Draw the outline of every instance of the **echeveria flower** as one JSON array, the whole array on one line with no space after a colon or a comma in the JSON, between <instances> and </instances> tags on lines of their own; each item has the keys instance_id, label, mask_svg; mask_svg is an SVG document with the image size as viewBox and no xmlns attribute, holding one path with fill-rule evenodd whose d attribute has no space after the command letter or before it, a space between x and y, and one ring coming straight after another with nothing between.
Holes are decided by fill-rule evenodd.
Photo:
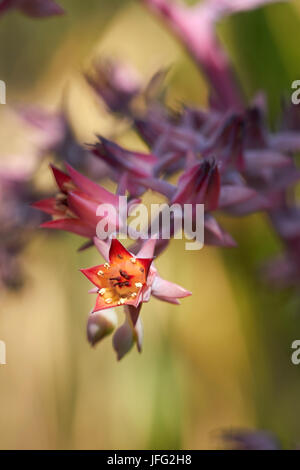
<instances>
[{"instance_id":1,"label":"echeveria flower","mask_svg":"<svg viewBox=\"0 0 300 470\"><path fill-rule=\"evenodd\" d=\"M97 209L100 204L110 204L117 208L119 203L119 197L92 181L78 172L68 164L66 164L69 174L65 173L52 165L53 174L60 192L54 197L39 201L33 204L34 207L53 216L53 220L43 223L41 227L54 229L65 230L90 239L96 235L96 228L100 218L96 213ZM113 217L113 220L109 219L112 225L116 228L118 227L118 217Z\"/></svg>"},{"instance_id":2,"label":"echeveria flower","mask_svg":"<svg viewBox=\"0 0 300 470\"><path fill-rule=\"evenodd\" d=\"M94 243L106 261L104 264L80 270L95 286L90 292L97 294L96 304L88 320L88 338L92 345L111 332L115 325L113 314L105 314L108 308L110 313L113 307L125 306L125 322L116 332L113 339L113 344L119 359L136 343L140 352L142 344L142 324L139 316L142 303L150 300L151 295L163 301L175 304L179 303L178 299L190 296L190 292L178 285L163 279L159 276L156 269L153 265L153 256L156 240L149 239L135 256L124 248L122 244L116 239L112 239L110 244L94 238Z\"/></svg>"},{"instance_id":3,"label":"echeveria flower","mask_svg":"<svg viewBox=\"0 0 300 470\"><path fill-rule=\"evenodd\" d=\"M179 286L168 281L163 280L158 276L157 271L152 265L153 257L146 258L142 255L149 253L153 254L156 241L151 239L143 246L136 256L126 250L120 242L116 239L112 239L109 250L101 241L95 239L95 244L105 256L107 262L102 265L98 265L91 268L81 270L84 275L97 287L92 291L98 293L95 307L93 311L124 305L129 305L137 308L140 303L149 301L151 294L160 299L172 303L178 303L178 299L192 294Z\"/></svg>"},{"instance_id":4,"label":"echeveria flower","mask_svg":"<svg viewBox=\"0 0 300 470\"><path fill-rule=\"evenodd\" d=\"M137 307L143 299L143 294L147 285L148 274L153 258L148 259L136 257L129 253L117 239L112 239L109 252L109 262L90 268L81 270L84 275L97 287L98 293L95 307L93 311L124 305L130 305Z\"/></svg>"}]
</instances>

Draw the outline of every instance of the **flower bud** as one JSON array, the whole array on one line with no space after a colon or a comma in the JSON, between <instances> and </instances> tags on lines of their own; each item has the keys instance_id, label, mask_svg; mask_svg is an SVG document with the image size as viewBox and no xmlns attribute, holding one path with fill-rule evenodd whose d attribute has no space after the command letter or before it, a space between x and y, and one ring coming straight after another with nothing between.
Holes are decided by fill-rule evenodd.
<instances>
[{"instance_id":1,"label":"flower bud","mask_svg":"<svg viewBox=\"0 0 300 470\"><path fill-rule=\"evenodd\" d=\"M111 334L117 325L117 317L116 313L114 309L108 309L98 312L90 313L87 324L87 334L88 340L93 347L101 340L108 335Z\"/></svg>"}]
</instances>

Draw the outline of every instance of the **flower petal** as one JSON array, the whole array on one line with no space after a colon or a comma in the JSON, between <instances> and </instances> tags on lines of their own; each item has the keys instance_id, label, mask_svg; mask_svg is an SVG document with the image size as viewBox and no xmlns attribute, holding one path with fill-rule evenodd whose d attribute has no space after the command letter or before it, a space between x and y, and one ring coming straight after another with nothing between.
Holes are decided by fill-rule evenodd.
<instances>
[{"instance_id":1,"label":"flower petal","mask_svg":"<svg viewBox=\"0 0 300 470\"><path fill-rule=\"evenodd\" d=\"M141 320L139 316L140 308L136 309L126 306L125 308L126 318L124 324L118 329L114 335L113 340L113 346L117 354L118 361L126 354L130 351L136 341L138 351L141 352L142 348L143 336L143 328Z\"/></svg>"},{"instance_id":2,"label":"flower petal","mask_svg":"<svg viewBox=\"0 0 300 470\"><path fill-rule=\"evenodd\" d=\"M118 239L114 238L112 238L109 253L109 257L110 263L116 263L121 262L119 261L123 259L126 260L132 258L132 256L130 252L126 250L126 248L120 243Z\"/></svg>"},{"instance_id":3,"label":"flower petal","mask_svg":"<svg viewBox=\"0 0 300 470\"><path fill-rule=\"evenodd\" d=\"M99 271L104 270L104 265L99 265L90 268L82 269L79 270L96 286L99 287L101 287L101 282L99 278Z\"/></svg>"},{"instance_id":4,"label":"flower petal","mask_svg":"<svg viewBox=\"0 0 300 470\"><path fill-rule=\"evenodd\" d=\"M89 226L80 220L73 218L68 218L64 219L57 219L42 223L39 227L45 228L62 230L66 231L85 237L92 238L94 235L94 230Z\"/></svg>"},{"instance_id":5,"label":"flower petal","mask_svg":"<svg viewBox=\"0 0 300 470\"><path fill-rule=\"evenodd\" d=\"M178 298L183 298L192 295L192 293L180 286L176 284L169 281L163 279L157 275L154 280L152 286L152 294L159 298L163 299L169 301L175 300Z\"/></svg>"},{"instance_id":6,"label":"flower petal","mask_svg":"<svg viewBox=\"0 0 300 470\"><path fill-rule=\"evenodd\" d=\"M78 172L72 167L67 163L65 163L69 173L76 186L91 197L99 200L99 202L111 204L117 207L120 198L116 195L108 191L85 176Z\"/></svg>"},{"instance_id":7,"label":"flower petal","mask_svg":"<svg viewBox=\"0 0 300 470\"><path fill-rule=\"evenodd\" d=\"M111 239L110 239L106 242L97 238L98 237L94 237L93 239L96 247L99 252L108 263L109 261L109 253L110 249Z\"/></svg>"},{"instance_id":8,"label":"flower petal","mask_svg":"<svg viewBox=\"0 0 300 470\"><path fill-rule=\"evenodd\" d=\"M145 275L147 278L149 270L154 258L136 258L139 263L140 264L141 264L145 271Z\"/></svg>"},{"instance_id":9,"label":"flower petal","mask_svg":"<svg viewBox=\"0 0 300 470\"><path fill-rule=\"evenodd\" d=\"M68 189L68 185L70 189L72 185L72 180L69 175L65 173L53 165L49 165L52 171L57 184L59 188L62 192L67 193Z\"/></svg>"},{"instance_id":10,"label":"flower petal","mask_svg":"<svg viewBox=\"0 0 300 470\"><path fill-rule=\"evenodd\" d=\"M120 360L130 351L134 344L134 337L133 333L132 328L127 318L124 323L124 324L117 329L113 337L113 346L117 354L117 359Z\"/></svg>"},{"instance_id":11,"label":"flower petal","mask_svg":"<svg viewBox=\"0 0 300 470\"><path fill-rule=\"evenodd\" d=\"M55 209L56 203L57 202L55 198L46 198L48 199L43 199L35 202L31 204L31 206L44 212L51 215L55 213Z\"/></svg>"}]
</instances>

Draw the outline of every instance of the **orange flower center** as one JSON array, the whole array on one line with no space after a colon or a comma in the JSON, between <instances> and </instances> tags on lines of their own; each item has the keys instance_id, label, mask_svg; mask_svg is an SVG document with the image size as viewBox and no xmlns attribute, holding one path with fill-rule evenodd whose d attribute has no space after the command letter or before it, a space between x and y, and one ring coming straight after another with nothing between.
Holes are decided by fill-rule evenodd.
<instances>
[{"instance_id":1,"label":"orange flower center","mask_svg":"<svg viewBox=\"0 0 300 470\"><path fill-rule=\"evenodd\" d=\"M97 273L99 280L100 287L98 291L99 294L102 298L105 304L114 304L121 305L133 300L136 298L140 290L146 282L145 268L140 264L136 258L134 258L123 260L122 255L117 255L120 259L120 263L110 265L109 263L105 263Z\"/></svg>"}]
</instances>

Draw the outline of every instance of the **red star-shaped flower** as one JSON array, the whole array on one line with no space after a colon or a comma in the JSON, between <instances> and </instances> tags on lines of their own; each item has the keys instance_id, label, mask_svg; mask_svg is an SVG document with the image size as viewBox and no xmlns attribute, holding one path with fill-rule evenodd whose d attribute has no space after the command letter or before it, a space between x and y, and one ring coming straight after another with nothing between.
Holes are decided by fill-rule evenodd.
<instances>
[{"instance_id":1,"label":"red star-shaped flower","mask_svg":"<svg viewBox=\"0 0 300 470\"><path fill-rule=\"evenodd\" d=\"M137 307L143 298L143 294L147 285L147 277L153 258L139 258L135 257L123 247L123 245L116 239L112 239L109 251L109 262L80 271L98 288L98 293L94 312L113 307L124 305L129 305Z\"/></svg>"}]
</instances>

